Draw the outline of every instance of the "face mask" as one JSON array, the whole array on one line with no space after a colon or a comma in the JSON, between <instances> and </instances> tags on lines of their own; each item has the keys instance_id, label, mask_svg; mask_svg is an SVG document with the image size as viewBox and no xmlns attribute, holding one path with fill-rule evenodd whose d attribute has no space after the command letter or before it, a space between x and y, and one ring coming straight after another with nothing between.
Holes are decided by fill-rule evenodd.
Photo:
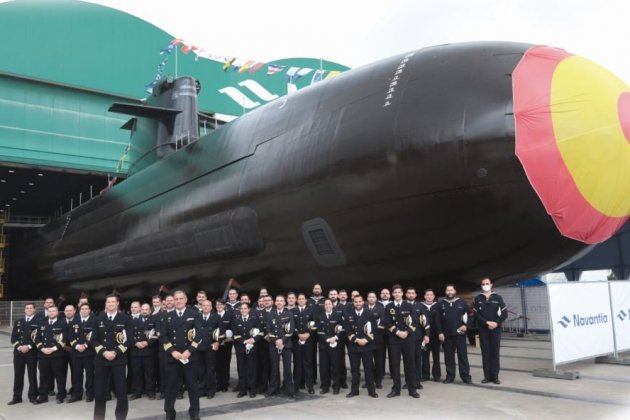
<instances>
[{"instance_id":1,"label":"face mask","mask_svg":"<svg viewBox=\"0 0 630 420\"><path fill-rule=\"evenodd\" d=\"M483 292L489 292L491 289L491 285L483 285L482 288Z\"/></svg>"}]
</instances>

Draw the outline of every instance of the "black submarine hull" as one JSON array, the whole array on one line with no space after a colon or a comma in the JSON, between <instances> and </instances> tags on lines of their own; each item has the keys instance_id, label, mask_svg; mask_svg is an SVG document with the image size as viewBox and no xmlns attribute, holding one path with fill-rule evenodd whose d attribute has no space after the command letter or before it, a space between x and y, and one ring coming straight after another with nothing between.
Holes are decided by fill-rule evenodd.
<instances>
[{"instance_id":1,"label":"black submarine hull","mask_svg":"<svg viewBox=\"0 0 630 420\"><path fill-rule=\"evenodd\" d=\"M308 290L313 283L364 291L398 282L419 287L441 287L450 282L471 288L485 275L500 283L531 277L556 268L589 249L590 245L562 236L533 189L515 153L512 72L531 45L499 42L439 46L396 56L346 73L274 101L243 116L207 136L141 170L107 192L38 231L38 277L53 279L58 287L103 291L113 288L132 294L147 294L162 284L221 292L230 276L236 278L247 291L266 285L274 290Z\"/></svg>"}]
</instances>

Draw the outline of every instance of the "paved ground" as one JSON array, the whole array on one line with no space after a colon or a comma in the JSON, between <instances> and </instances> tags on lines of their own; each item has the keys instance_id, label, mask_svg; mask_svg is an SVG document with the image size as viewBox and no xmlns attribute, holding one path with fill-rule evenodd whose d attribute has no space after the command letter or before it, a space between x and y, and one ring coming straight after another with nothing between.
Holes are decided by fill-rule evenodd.
<instances>
[{"instance_id":1,"label":"paved ground","mask_svg":"<svg viewBox=\"0 0 630 420\"><path fill-rule=\"evenodd\" d=\"M201 417L207 419L233 419L238 416L253 419L276 419L289 413L293 418L310 419L353 417L366 419L377 418L417 418L426 416L437 419L463 418L470 419L630 419L630 366L620 366L595 364L591 361L562 366L566 370L580 370L580 380L570 381L532 377L531 372L534 368L551 367L550 343L544 340L508 338L503 340L501 385L481 385L482 372L479 350L469 346L473 385L465 385L460 382L450 385L431 382L425 383L419 401L404 395L393 399L384 398L391 386L391 380L384 381L385 388L379 391L380 399L368 398L364 389L359 397L347 399L344 391L340 395L310 396L305 394L296 400L263 397L236 399L233 393L218 393L214 400L201 399ZM82 402L58 405L53 402L36 406L27 402L13 406L6 406L5 401L10 401L13 380L12 357L7 329L0 331L0 393L5 399L0 406L0 419L92 419L93 404ZM130 402L129 419L164 419L161 402L142 399ZM178 418L187 419L187 400L177 401ZM107 403L108 419L113 419L114 402ZM232 365L232 377L236 376L234 359Z\"/></svg>"}]
</instances>

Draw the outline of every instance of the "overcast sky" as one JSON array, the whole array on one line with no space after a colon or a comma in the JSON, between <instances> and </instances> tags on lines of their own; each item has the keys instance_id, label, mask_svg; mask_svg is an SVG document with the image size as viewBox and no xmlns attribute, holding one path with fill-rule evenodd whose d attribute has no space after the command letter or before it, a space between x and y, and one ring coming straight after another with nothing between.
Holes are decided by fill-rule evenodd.
<instances>
[{"instance_id":1,"label":"overcast sky","mask_svg":"<svg viewBox=\"0 0 630 420\"><path fill-rule=\"evenodd\" d=\"M630 83L630 1L560 0L379 0L340 0L298 1L255 0L249 1L230 0L218 1L180 0L166 3L149 0L94 0L93 2L128 12L160 27L171 34L213 52L236 56L240 58L264 61L288 57L320 57L354 67L402 52L444 43L481 40L517 41L556 46L594 60L615 73L625 81Z\"/></svg>"}]
</instances>

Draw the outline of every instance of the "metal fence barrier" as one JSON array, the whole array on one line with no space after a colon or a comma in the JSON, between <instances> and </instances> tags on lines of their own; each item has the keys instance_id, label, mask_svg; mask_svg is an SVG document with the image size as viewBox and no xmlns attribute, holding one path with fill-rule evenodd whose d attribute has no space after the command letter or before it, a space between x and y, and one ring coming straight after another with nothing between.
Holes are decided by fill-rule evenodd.
<instances>
[{"instance_id":1,"label":"metal fence barrier","mask_svg":"<svg viewBox=\"0 0 630 420\"><path fill-rule=\"evenodd\" d=\"M24 316L24 305L27 303L35 303L36 312L40 312L43 311L43 303L40 299L40 301L0 301L0 327L8 327L13 325L13 320Z\"/></svg>"}]
</instances>

